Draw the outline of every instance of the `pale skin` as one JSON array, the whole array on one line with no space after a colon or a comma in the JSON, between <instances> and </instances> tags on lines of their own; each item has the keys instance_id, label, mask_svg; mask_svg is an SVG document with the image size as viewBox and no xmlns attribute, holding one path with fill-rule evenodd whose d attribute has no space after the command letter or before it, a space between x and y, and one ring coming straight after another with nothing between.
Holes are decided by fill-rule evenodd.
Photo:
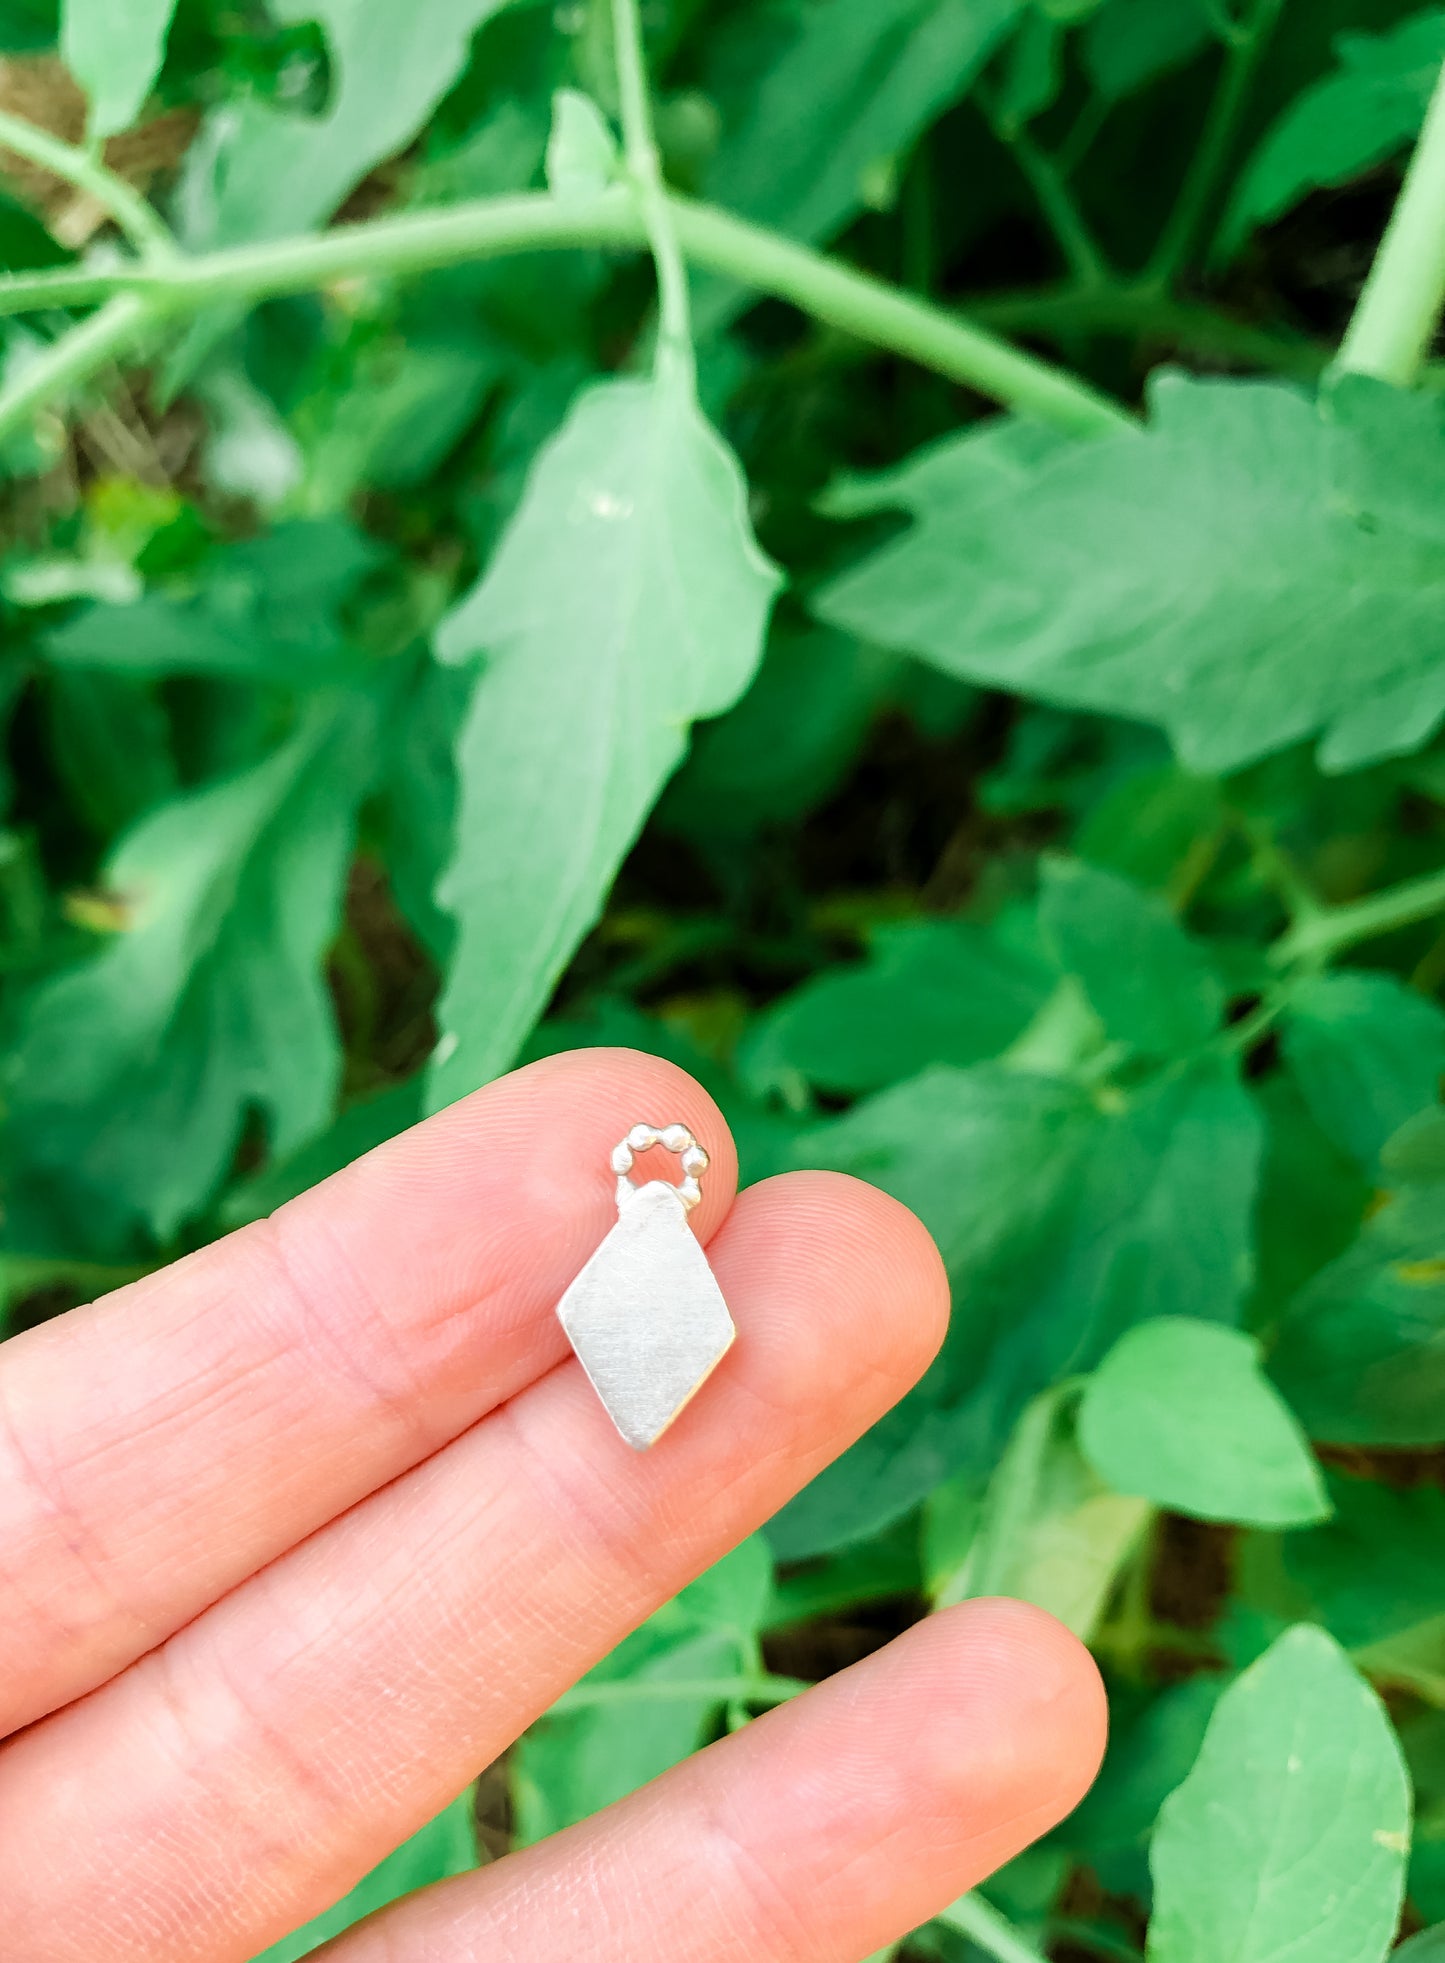
<instances>
[{"instance_id":1,"label":"pale skin","mask_svg":"<svg viewBox=\"0 0 1445 1963\"><path fill-rule=\"evenodd\" d=\"M949 1297L936 1250L912 1214L872 1188L834 1174L795 1173L735 1195L735 1152L705 1091L670 1064L629 1051L592 1051L548 1060L494 1084L370 1155L260 1224L0 1347L0 1881L6 1963L243 1963L344 1891L440 1808L635 1624L770 1516L916 1381L942 1339ZM328 1945L326 1963L636 1963L855 1963L922 1922L1017 1852L1077 1803L1099 1763L1106 1718L1089 1655L1048 1616L1016 1604L983 1602L947 1611L578 1828L392 1907ZM615 1218L609 1150L634 1120L685 1123L712 1154L694 1221L740 1328L736 1346L674 1428L645 1456L621 1443L564 1343L555 1301Z\"/></svg>"}]
</instances>

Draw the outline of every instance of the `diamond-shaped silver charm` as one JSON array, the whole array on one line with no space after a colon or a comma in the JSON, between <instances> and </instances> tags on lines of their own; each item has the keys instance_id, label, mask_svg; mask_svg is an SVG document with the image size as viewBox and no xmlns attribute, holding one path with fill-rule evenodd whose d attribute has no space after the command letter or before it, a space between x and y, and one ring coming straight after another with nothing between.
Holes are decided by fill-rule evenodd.
<instances>
[{"instance_id":1,"label":"diamond-shaped silver charm","mask_svg":"<svg viewBox=\"0 0 1445 1963\"><path fill-rule=\"evenodd\" d=\"M637 1127L612 1158L618 1177L619 1219L564 1295L557 1312L573 1348L624 1440L639 1451L655 1443L706 1380L736 1338L735 1325L705 1256L688 1223L688 1201L697 1199L696 1173L707 1161L688 1133L684 1149L673 1144L682 1127ZM656 1180L636 1189L626 1177L633 1151L657 1142L686 1151L684 1188Z\"/></svg>"}]
</instances>

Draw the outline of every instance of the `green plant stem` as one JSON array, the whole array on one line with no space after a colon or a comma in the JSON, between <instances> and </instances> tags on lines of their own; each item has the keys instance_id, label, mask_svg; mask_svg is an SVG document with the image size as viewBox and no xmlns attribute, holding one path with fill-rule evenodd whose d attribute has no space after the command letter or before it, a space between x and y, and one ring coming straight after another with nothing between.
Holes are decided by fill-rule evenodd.
<instances>
[{"instance_id":1,"label":"green plant stem","mask_svg":"<svg viewBox=\"0 0 1445 1963\"><path fill-rule=\"evenodd\" d=\"M695 369L687 272L663 178L653 125L637 0L612 0L612 24L626 162L639 204L657 274L659 301L659 360L676 362L692 381Z\"/></svg>"},{"instance_id":2,"label":"green plant stem","mask_svg":"<svg viewBox=\"0 0 1445 1963\"><path fill-rule=\"evenodd\" d=\"M1218 87L1211 102L1202 134L1177 200L1145 273L1146 284L1166 290L1194 254L1207 224L1220 181L1227 168L1257 68L1282 9L1283 0L1255 0L1247 16L1231 34Z\"/></svg>"},{"instance_id":3,"label":"green plant stem","mask_svg":"<svg viewBox=\"0 0 1445 1963\"><path fill-rule=\"evenodd\" d=\"M997 139L1012 153L1078 286L1087 289L1106 284L1110 271L1056 161L1042 150L1023 129L1011 129L986 107L985 112Z\"/></svg>"},{"instance_id":4,"label":"green plant stem","mask_svg":"<svg viewBox=\"0 0 1445 1963\"><path fill-rule=\"evenodd\" d=\"M1445 70L1443 66L1428 108L1422 132L1376 256L1341 345L1336 367L1340 371L1366 374L1403 387L1414 381L1433 337L1445 294Z\"/></svg>"},{"instance_id":5,"label":"green plant stem","mask_svg":"<svg viewBox=\"0 0 1445 1963\"><path fill-rule=\"evenodd\" d=\"M962 1896L935 1919L966 1937L1000 1963L1047 1963L1040 1951L1026 1941L1010 1921L975 1891Z\"/></svg>"},{"instance_id":6,"label":"green plant stem","mask_svg":"<svg viewBox=\"0 0 1445 1963\"><path fill-rule=\"evenodd\" d=\"M634 249L648 243L636 201L623 188L562 205L540 192L339 227L315 236L228 249L170 263L118 268L107 275L28 277L11 287L0 281L0 312L125 294L156 319L189 315L218 300L256 299L314 288L345 277L405 275L514 251L603 246ZM1025 414L1081 434L1135 426L1127 411L1072 375L927 302L711 206L669 196L667 202L680 245L690 260L786 300L835 328L903 356ZM14 390L0 394L0 436L36 403L31 394L20 405ZM78 350L65 372L71 382L88 372ZM77 337L93 327L89 320L71 331ZM71 343L69 334L56 344L56 354Z\"/></svg>"},{"instance_id":7,"label":"green plant stem","mask_svg":"<svg viewBox=\"0 0 1445 1963\"><path fill-rule=\"evenodd\" d=\"M675 1701L723 1703L735 1700L750 1704L778 1705L813 1687L805 1680L765 1674L687 1680L653 1680L638 1678L575 1686L550 1707L549 1715L565 1715L581 1710L656 1701Z\"/></svg>"},{"instance_id":8,"label":"green plant stem","mask_svg":"<svg viewBox=\"0 0 1445 1963\"><path fill-rule=\"evenodd\" d=\"M1328 347L1298 335L1256 326L1203 303L1174 299L1153 286L1126 281L1082 286L1073 283L987 296L969 304L972 320L1006 334L1020 332L1062 341L1088 332L1153 335L1204 356L1229 360L1310 381L1317 379L1332 357Z\"/></svg>"},{"instance_id":9,"label":"green plant stem","mask_svg":"<svg viewBox=\"0 0 1445 1963\"><path fill-rule=\"evenodd\" d=\"M981 86L975 88L975 98L997 141L1010 152L1029 187L1078 286L1085 288L1106 283L1110 271L1076 202L1058 162L1033 141L1025 127L1001 114L993 95Z\"/></svg>"},{"instance_id":10,"label":"green plant stem","mask_svg":"<svg viewBox=\"0 0 1445 1963\"><path fill-rule=\"evenodd\" d=\"M152 206L133 187L90 152L65 143L47 131L19 117L0 110L0 149L8 150L70 182L103 207L144 258L167 258L176 252L175 240Z\"/></svg>"},{"instance_id":11,"label":"green plant stem","mask_svg":"<svg viewBox=\"0 0 1445 1963\"><path fill-rule=\"evenodd\" d=\"M139 294L122 292L109 299L99 310L65 332L28 363L0 395L0 438L22 425L30 415L84 383L113 361L132 350L146 335L156 318L150 304Z\"/></svg>"},{"instance_id":12,"label":"green plant stem","mask_svg":"<svg viewBox=\"0 0 1445 1963\"><path fill-rule=\"evenodd\" d=\"M1410 880L1354 902L1325 908L1296 922L1269 948L1270 963L1279 967L1325 962L1349 947L1423 920L1445 910L1445 870Z\"/></svg>"}]
</instances>

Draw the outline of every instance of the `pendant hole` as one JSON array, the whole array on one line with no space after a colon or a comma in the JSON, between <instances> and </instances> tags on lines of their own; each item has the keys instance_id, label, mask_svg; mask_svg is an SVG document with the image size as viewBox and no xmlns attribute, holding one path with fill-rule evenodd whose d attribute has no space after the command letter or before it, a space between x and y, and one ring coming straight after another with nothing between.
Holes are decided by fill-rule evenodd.
<instances>
[{"instance_id":1,"label":"pendant hole","mask_svg":"<svg viewBox=\"0 0 1445 1963\"><path fill-rule=\"evenodd\" d=\"M620 1209L637 1189L655 1179L673 1185L688 1212L701 1200L701 1179L709 1163L708 1155L688 1128L676 1123L659 1126L639 1122L633 1126L612 1152L611 1167L617 1178L617 1198ZM670 1180L657 1162L643 1164L654 1152L675 1159L682 1177Z\"/></svg>"}]
</instances>

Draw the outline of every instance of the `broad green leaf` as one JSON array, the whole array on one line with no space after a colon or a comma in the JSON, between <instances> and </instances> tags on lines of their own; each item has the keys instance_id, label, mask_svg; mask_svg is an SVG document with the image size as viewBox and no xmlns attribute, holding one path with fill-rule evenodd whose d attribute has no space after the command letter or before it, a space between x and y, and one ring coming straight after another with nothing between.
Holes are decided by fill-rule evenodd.
<instances>
[{"instance_id":1,"label":"broad green leaf","mask_svg":"<svg viewBox=\"0 0 1445 1963\"><path fill-rule=\"evenodd\" d=\"M191 216L187 242L196 248L277 237L307 230L330 215L371 167L404 148L457 78L465 63L474 31L508 0L411 0L405 5L375 5L372 0L284 0L274 9L284 20L319 20L328 46L330 86L327 107L319 117L286 111L252 96L225 105L194 150L184 207Z\"/></svg>"},{"instance_id":2,"label":"broad green leaf","mask_svg":"<svg viewBox=\"0 0 1445 1963\"><path fill-rule=\"evenodd\" d=\"M1081 41L1083 65L1096 90L1110 101L1117 101L1146 86L1158 76L1189 61L1212 41L1217 31L1206 0L1108 0L1087 23Z\"/></svg>"},{"instance_id":3,"label":"broad green leaf","mask_svg":"<svg viewBox=\"0 0 1445 1963\"><path fill-rule=\"evenodd\" d=\"M948 1546L932 1528L939 1492L925 1509L924 1544L930 1594L936 1608L969 1598L1008 1595L1046 1609L1086 1642L1092 1637L1122 1569L1144 1534L1152 1512L1147 1500L1111 1491L1082 1455L1075 1437L1071 1400L1050 1389L1027 1405L993 1474L977 1518L963 1545Z\"/></svg>"},{"instance_id":4,"label":"broad green leaf","mask_svg":"<svg viewBox=\"0 0 1445 1963\"><path fill-rule=\"evenodd\" d=\"M136 121L160 69L176 0L61 0L60 49L63 60L88 97L87 134L94 140L128 129Z\"/></svg>"},{"instance_id":5,"label":"broad green leaf","mask_svg":"<svg viewBox=\"0 0 1445 1963\"><path fill-rule=\"evenodd\" d=\"M415 1077L348 1105L324 1131L307 1141L294 1153L233 1186L223 1199L217 1212L222 1225L229 1230L265 1216L418 1122L422 1116L420 1077Z\"/></svg>"},{"instance_id":6,"label":"broad green leaf","mask_svg":"<svg viewBox=\"0 0 1445 1963\"><path fill-rule=\"evenodd\" d=\"M1323 1131L1368 1171L1373 1171L1386 1140L1414 1115L1438 1100L1445 1063L1445 1011L1385 973L1341 972L1309 978L1292 992L1283 1043L1285 1057L1306 1104Z\"/></svg>"},{"instance_id":7,"label":"broad green leaf","mask_svg":"<svg viewBox=\"0 0 1445 1963\"><path fill-rule=\"evenodd\" d=\"M1415 1816L1407 1890L1412 1909L1427 1923L1439 1923L1440 1928L1424 1931L1418 1940L1426 1946L1421 1955L1436 1963L1445 1957L1445 1708L1401 1716L1396 1725L1414 1786ZM1441 1946L1437 1955L1430 1951L1429 1939L1433 1937Z\"/></svg>"},{"instance_id":8,"label":"broad green leaf","mask_svg":"<svg viewBox=\"0 0 1445 1963\"><path fill-rule=\"evenodd\" d=\"M1336 71L1303 91L1266 134L1239 180L1220 232L1216 250L1221 257L1234 253L1250 231L1279 217L1314 189L1344 184L1397 154L1417 136L1445 54L1445 10L1430 8L1379 35L1354 34L1339 38Z\"/></svg>"},{"instance_id":9,"label":"broad green leaf","mask_svg":"<svg viewBox=\"0 0 1445 1963\"><path fill-rule=\"evenodd\" d=\"M1079 1444L1094 1468L1115 1490L1197 1518L1273 1527L1306 1526L1329 1516L1321 1472L1297 1423L1262 1371L1255 1341L1239 1331L1173 1315L1142 1322L1124 1334L1089 1378L1079 1411Z\"/></svg>"},{"instance_id":10,"label":"broad green leaf","mask_svg":"<svg viewBox=\"0 0 1445 1963\"><path fill-rule=\"evenodd\" d=\"M546 172L549 189L560 200L582 198L599 193L617 177L620 167L618 145L609 124L591 98L573 89L558 89L553 100L553 119L546 152Z\"/></svg>"},{"instance_id":11,"label":"broad green leaf","mask_svg":"<svg viewBox=\"0 0 1445 1963\"><path fill-rule=\"evenodd\" d=\"M1126 1695L1114 1698L1107 1755L1100 1776L1081 1805L1059 1832L1069 1848L1096 1870L1107 1889L1148 1898L1147 1848L1162 1804L1186 1776L1197 1757L1206 1730L1225 1685L1220 1677L1200 1674L1153 1695L1142 1710L1131 1710Z\"/></svg>"},{"instance_id":12,"label":"broad green leaf","mask_svg":"<svg viewBox=\"0 0 1445 1963\"><path fill-rule=\"evenodd\" d=\"M401 911L439 970L446 969L454 938L454 921L436 904L436 886L454 851L457 799L456 746L469 699L471 676L427 659L389 720L374 817L391 890Z\"/></svg>"},{"instance_id":13,"label":"broad green leaf","mask_svg":"<svg viewBox=\"0 0 1445 1963\"><path fill-rule=\"evenodd\" d=\"M890 203L910 145L940 111L964 94L1021 9L1021 0L803 0L792 12L792 31L756 86L728 118L707 180L711 196L747 218L806 240L827 240L865 207ZM740 302L737 289L710 282L699 293L699 324L719 327ZM800 113L800 105L826 105L826 113Z\"/></svg>"},{"instance_id":14,"label":"broad green leaf","mask_svg":"<svg viewBox=\"0 0 1445 1963\"><path fill-rule=\"evenodd\" d=\"M1429 1929L1421 1931L1392 1953L1392 1963L1445 1963L1445 1921Z\"/></svg>"},{"instance_id":15,"label":"broad green leaf","mask_svg":"<svg viewBox=\"0 0 1445 1963\"><path fill-rule=\"evenodd\" d=\"M752 540L737 463L699 412L682 378L668 372L653 381L606 382L585 394L534 466L522 503L482 580L443 623L436 645L445 660L485 659L458 747L461 795L456 854L438 895L458 924L457 949L440 1010L443 1040L433 1071L431 1098L444 1103L508 1066L566 962L599 910L618 866L685 747L691 721L721 712L742 694L757 663L777 577Z\"/></svg>"},{"instance_id":16,"label":"broad green leaf","mask_svg":"<svg viewBox=\"0 0 1445 1963\"><path fill-rule=\"evenodd\" d=\"M1099 1100L1072 1083L988 1063L961 1070L941 1066L866 1101L840 1120L803 1136L798 1162L844 1170L884 1187L914 1209L937 1239L954 1284L955 1312L944 1352L922 1384L772 1524L776 1551L793 1559L853 1541L904 1512L948 1475L986 1477L1028 1400L1054 1381L1094 1366L1126 1328L1151 1316L1180 1312L1227 1322L1235 1320L1250 1271L1250 1226L1259 1148L1258 1121L1248 1098L1225 1065L1209 1061L1127 1092L1111 1089Z\"/></svg>"},{"instance_id":17,"label":"broad green leaf","mask_svg":"<svg viewBox=\"0 0 1445 1963\"><path fill-rule=\"evenodd\" d=\"M127 605L92 604L41 638L45 659L58 666L152 675L179 674L298 684L324 683L354 661L341 625L342 610L382 555L344 518L283 523L257 539L230 543L203 561L191 590L154 590Z\"/></svg>"},{"instance_id":18,"label":"broad green leaf","mask_svg":"<svg viewBox=\"0 0 1445 1963\"><path fill-rule=\"evenodd\" d=\"M751 839L763 826L796 820L822 802L849 770L870 723L899 677L900 657L808 623L802 630L776 620L758 676L734 710L696 729L690 756L669 785L656 817L668 832L695 838L697 811L708 810L708 838Z\"/></svg>"},{"instance_id":19,"label":"broad green leaf","mask_svg":"<svg viewBox=\"0 0 1445 1963\"><path fill-rule=\"evenodd\" d=\"M1284 1315L1270 1359L1270 1372L1311 1435L1330 1442L1397 1446L1445 1444L1445 1114L1438 1110L1418 1116L1390 1141L1382 1155L1388 1202L1369 1217L1355 1242L1302 1289Z\"/></svg>"},{"instance_id":20,"label":"broad green leaf","mask_svg":"<svg viewBox=\"0 0 1445 1963\"><path fill-rule=\"evenodd\" d=\"M1335 1517L1308 1533L1290 1536L1281 1549L1284 1568L1291 1581L1305 1593L1316 1616L1343 1645L1354 1650L1389 1639L1445 1614L1445 1493L1429 1485L1400 1490L1373 1481L1331 1473L1327 1486Z\"/></svg>"},{"instance_id":21,"label":"broad green leaf","mask_svg":"<svg viewBox=\"0 0 1445 1963\"><path fill-rule=\"evenodd\" d=\"M506 365L498 352L483 343L396 336L371 348L357 365L345 390L322 389L293 417L305 463L291 508L319 514L341 509L363 484L394 490L418 486L438 468L476 417L486 395L500 379Z\"/></svg>"},{"instance_id":22,"label":"broad green leaf","mask_svg":"<svg viewBox=\"0 0 1445 1963\"><path fill-rule=\"evenodd\" d=\"M53 758L79 814L106 841L177 790L178 784L169 723L154 685L137 675L71 671L59 668L48 677L45 696Z\"/></svg>"},{"instance_id":23,"label":"broad green leaf","mask_svg":"<svg viewBox=\"0 0 1445 1963\"><path fill-rule=\"evenodd\" d=\"M1156 1898L1147 1949L1149 1963L1357 1963L1382 1963L1396 1932L1410 1835L1410 1791L1400 1750L1381 1702L1326 1634L1303 1624L1288 1631L1224 1693L1215 1712L1193 1771L1163 1807L1150 1850Z\"/></svg>"},{"instance_id":24,"label":"broad green leaf","mask_svg":"<svg viewBox=\"0 0 1445 1963\"><path fill-rule=\"evenodd\" d=\"M967 1065L996 1055L1018 1036L1047 999L1055 980L1044 961L984 929L965 922L922 920L877 928L870 937L870 957L865 965L830 968L781 1000L757 1022L738 1061L743 1078L759 1091L800 1079L823 1090L856 1093L883 1088L915 1074L933 1062Z\"/></svg>"},{"instance_id":25,"label":"broad green leaf","mask_svg":"<svg viewBox=\"0 0 1445 1963\"><path fill-rule=\"evenodd\" d=\"M651 1618L582 1679L561 1705L528 1731L512 1756L515 1835L524 1845L584 1818L662 1773L703 1743L708 1726L729 1697L722 1686L757 1668L757 1646L770 1588L771 1565L764 1542L755 1535Z\"/></svg>"},{"instance_id":26,"label":"broad green leaf","mask_svg":"<svg viewBox=\"0 0 1445 1963\"><path fill-rule=\"evenodd\" d=\"M1255 1087L1255 1096L1266 1123L1256 1243L1257 1283L1255 1307L1247 1319L1251 1326L1271 1327L1306 1282L1353 1244L1371 1197L1371 1187L1363 1171L1321 1131L1287 1072L1276 1072Z\"/></svg>"},{"instance_id":27,"label":"broad green leaf","mask_svg":"<svg viewBox=\"0 0 1445 1963\"><path fill-rule=\"evenodd\" d=\"M1039 921L1041 933L1064 971L1075 976L1109 1036L1147 1053L1164 1055L1198 1048L1216 1031L1223 1011L1222 992L1205 959L1162 900L1111 874L1079 861L1050 856L1043 861Z\"/></svg>"},{"instance_id":28,"label":"broad green leaf","mask_svg":"<svg viewBox=\"0 0 1445 1963\"><path fill-rule=\"evenodd\" d=\"M1323 768L1339 771L1422 746L1445 713L1445 671L1436 628L1445 586L1445 404L1356 379L1340 385L1320 407L1280 382L1195 381L1167 374L1153 384L1148 429L1062 445L1003 422L933 450L875 486L870 502L909 509L915 525L821 590L816 611L845 630L909 650L964 678L1069 706L1157 722L1190 770L1227 771L1317 734ZM845 509L862 510L869 494L852 488Z\"/></svg>"},{"instance_id":29,"label":"broad green leaf","mask_svg":"<svg viewBox=\"0 0 1445 1963\"><path fill-rule=\"evenodd\" d=\"M203 1207L228 1169L249 1111L264 1112L272 1151L284 1157L329 1121L341 1058L321 964L337 922L356 809L370 770L372 710L365 701L345 698L315 702L291 738L263 761L235 776L160 806L123 837L105 868L104 884L115 911L115 927L93 958L39 987L26 1007L11 1073L9 1120L31 1171L83 1195L96 1218L120 1229L138 1217L163 1241Z\"/></svg>"},{"instance_id":30,"label":"broad green leaf","mask_svg":"<svg viewBox=\"0 0 1445 1963\"><path fill-rule=\"evenodd\" d=\"M1015 133L1056 102L1063 80L1065 36L1062 24L1037 7L1025 13L1000 65L1001 77L992 103L992 115L1000 132Z\"/></svg>"},{"instance_id":31,"label":"broad green leaf","mask_svg":"<svg viewBox=\"0 0 1445 1963\"><path fill-rule=\"evenodd\" d=\"M478 1867L480 1858L473 1813L474 1794L470 1788L365 1876L344 1899L253 1959L253 1963L298 1963L328 1941L372 1913L420 1888Z\"/></svg>"}]
</instances>

